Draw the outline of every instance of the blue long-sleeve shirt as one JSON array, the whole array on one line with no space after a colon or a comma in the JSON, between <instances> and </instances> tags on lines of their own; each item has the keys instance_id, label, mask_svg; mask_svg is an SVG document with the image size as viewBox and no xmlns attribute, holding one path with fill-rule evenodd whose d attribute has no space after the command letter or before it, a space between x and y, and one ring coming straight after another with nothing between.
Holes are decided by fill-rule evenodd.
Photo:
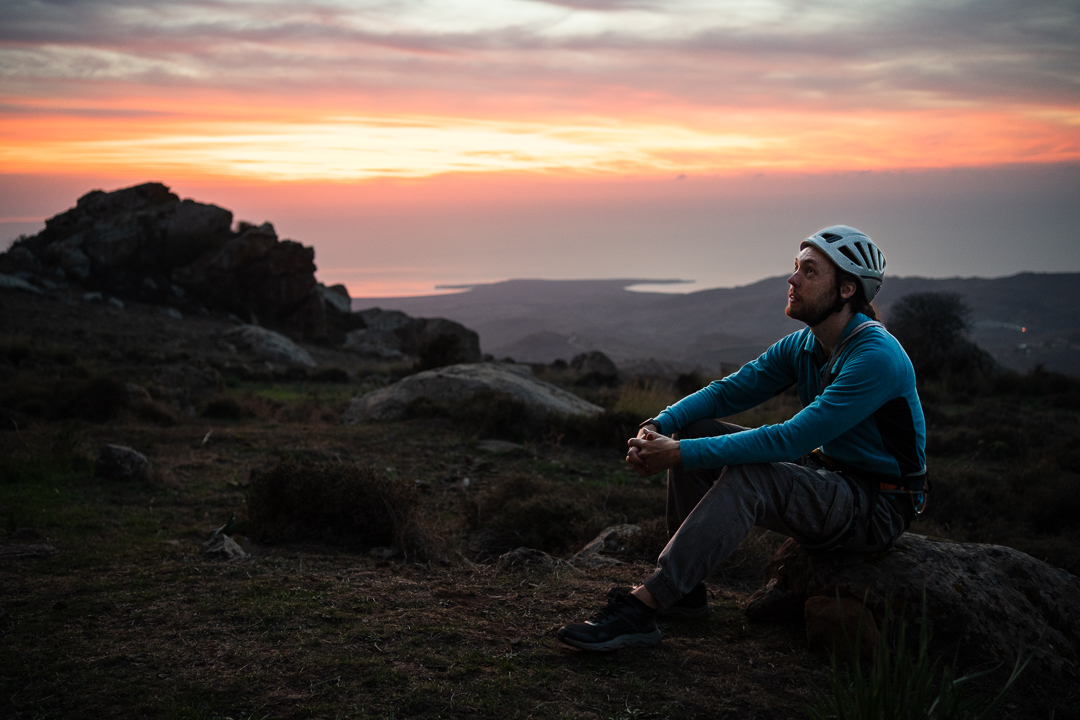
<instances>
[{"instance_id":1,"label":"blue long-sleeve shirt","mask_svg":"<svg viewBox=\"0 0 1080 720\"><path fill-rule=\"evenodd\" d=\"M914 476L925 472L925 423L910 360L898 342L883 327L871 326L856 334L834 359L831 371L834 379L822 392L822 369L826 361L816 338L808 328L786 336L734 374L717 381L665 409L656 418L661 433L668 435L698 419L725 417L756 406L795 383L803 409L789 421L722 436L682 440L680 444L683 466L689 469L759 462L791 461L817 448L842 464L888 476ZM844 330L840 342L869 317L858 313Z\"/></svg>"}]
</instances>

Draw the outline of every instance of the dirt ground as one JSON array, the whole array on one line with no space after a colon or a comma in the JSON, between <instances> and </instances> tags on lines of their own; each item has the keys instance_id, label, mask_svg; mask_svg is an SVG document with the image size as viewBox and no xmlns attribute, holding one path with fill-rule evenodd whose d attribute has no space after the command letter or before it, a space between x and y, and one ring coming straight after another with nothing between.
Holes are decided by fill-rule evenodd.
<instances>
[{"instance_id":1,"label":"dirt ground","mask_svg":"<svg viewBox=\"0 0 1080 720\"><path fill-rule=\"evenodd\" d=\"M578 447L537 440L515 454L489 455L476 447L480 437L444 418L348 427L336 426L336 415L350 396L387 381L381 370L330 349L310 348L320 363L346 369L352 379L337 385L277 377L235 382L221 391L249 402L254 414L232 420L173 413L162 422L124 409L113 420L34 419L0 434L0 543L5 547L48 544L58 552L44 557L0 557L0 715L13 718L442 718L786 718L803 717L814 686L826 683L828 656L808 650L802 623L752 625L741 611L778 539L758 533L709 581L711 616L706 622L664 622L661 646L597 655L566 648L554 638L559 625L583 619L601 606L608 587L637 583L652 569L645 562L583 572L564 565L502 572L493 564L475 562L460 549L472 529L467 518L471 500L499 483L537 476L567 494L609 499L624 494L644 509L663 506L663 487L628 472L621 447ZM233 515L243 518L250 474L284 457L327 458L366 464L419 483L424 517L440 534L442 552L422 562L400 557L381 562L370 555L317 544L254 545L249 559L228 563L202 557L202 542ZM136 382L147 381L162 362L256 363L223 350L213 338L228 324L215 318L168 319L154 309L47 300L8 293L0 295L1 335L20 359L0 364L0 379L15 398L19 383L117 373ZM1004 718L1076 718L1076 691L1051 678L1027 677L1012 695ZM151 481L132 485L93 477L91 458L103 443L125 444L145 454L154 466ZM1001 672L977 682L975 690L992 692Z\"/></svg>"}]
</instances>

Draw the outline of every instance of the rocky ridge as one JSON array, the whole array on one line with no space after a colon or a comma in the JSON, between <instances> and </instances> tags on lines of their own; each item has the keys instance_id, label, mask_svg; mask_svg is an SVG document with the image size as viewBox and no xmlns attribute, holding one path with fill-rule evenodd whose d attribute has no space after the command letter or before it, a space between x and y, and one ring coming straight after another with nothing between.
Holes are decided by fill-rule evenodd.
<instances>
[{"instance_id":1,"label":"rocky ridge","mask_svg":"<svg viewBox=\"0 0 1080 720\"><path fill-rule=\"evenodd\" d=\"M105 302L122 309L126 301L162 306L176 320L185 314L224 315L241 324L280 331L293 339L344 347L376 358L418 362L420 368L480 360L479 336L457 323L442 319L420 319L376 309L354 314L347 289L342 285L327 287L315 279L314 249L291 240L279 239L272 224L233 223L233 213L221 207L180 198L165 185L152 182L111 192L95 190L80 197L74 207L46 220L45 229L33 236L21 238L0 256L0 288L35 293L65 294L89 302ZM302 349L283 348L278 354L289 365L315 366ZM241 343L253 344L253 329L239 331ZM256 344L281 343L264 335Z\"/></svg>"}]
</instances>

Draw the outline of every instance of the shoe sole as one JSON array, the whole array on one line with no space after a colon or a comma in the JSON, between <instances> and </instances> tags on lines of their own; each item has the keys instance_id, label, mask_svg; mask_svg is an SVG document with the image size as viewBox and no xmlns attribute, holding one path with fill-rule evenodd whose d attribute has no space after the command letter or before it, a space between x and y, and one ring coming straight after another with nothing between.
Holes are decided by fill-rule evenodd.
<instances>
[{"instance_id":1,"label":"shoe sole","mask_svg":"<svg viewBox=\"0 0 1080 720\"><path fill-rule=\"evenodd\" d=\"M663 634L658 629L650 633L646 633L630 635L622 635L601 643L590 643L560 636L557 638L563 643L579 649L600 652L607 652L626 647L651 647L659 645Z\"/></svg>"}]
</instances>

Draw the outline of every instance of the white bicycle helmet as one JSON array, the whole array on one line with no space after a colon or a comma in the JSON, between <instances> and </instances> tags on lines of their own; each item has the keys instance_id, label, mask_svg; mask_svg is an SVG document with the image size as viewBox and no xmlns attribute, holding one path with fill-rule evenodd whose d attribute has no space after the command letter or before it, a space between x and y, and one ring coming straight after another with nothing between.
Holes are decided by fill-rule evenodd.
<instances>
[{"instance_id":1,"label":"white bicycle helmet","mask_svg":"<svg viewBox=\"0 0 1080 720\"><path fill-rule=\"evenodd\" d=\"M872 301L880 289L886 263L885 257L869 237L857 229L843 225L835 225L823 229L804 240L801 246L809 244L823 252L841 269L857 277L863 289L867 302Z\"/></svg>"}]
</instances>

